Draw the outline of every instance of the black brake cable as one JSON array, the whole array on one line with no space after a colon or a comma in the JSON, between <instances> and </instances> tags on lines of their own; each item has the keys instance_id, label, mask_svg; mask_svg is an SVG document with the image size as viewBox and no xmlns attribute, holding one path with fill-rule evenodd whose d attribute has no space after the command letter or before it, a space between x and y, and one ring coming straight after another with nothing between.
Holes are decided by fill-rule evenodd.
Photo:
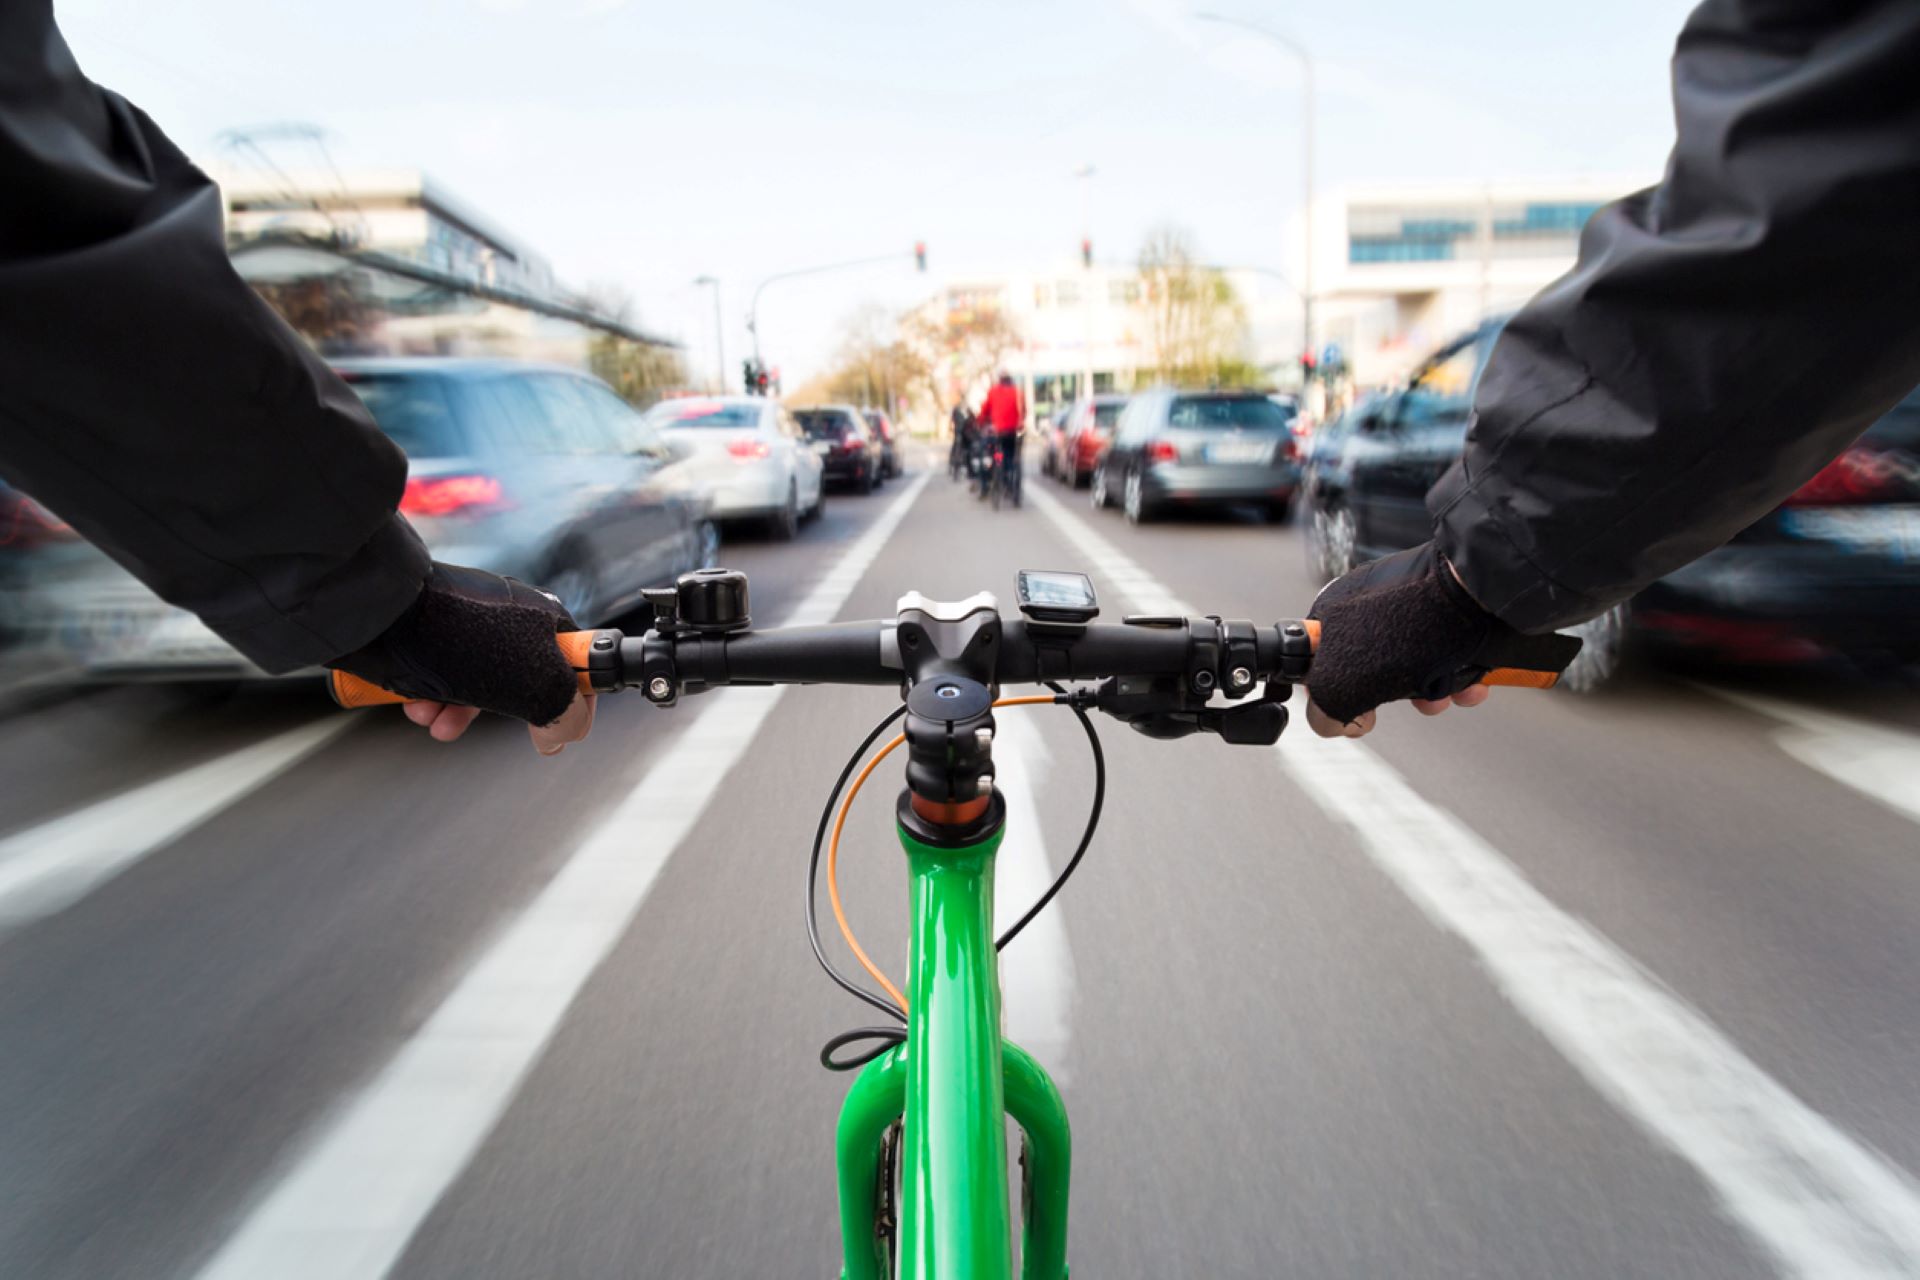
<instances>
[{"instance_id":1,"label":"black brake cable","mask_svg":"<svg viewBox=\"0 0 1920 1280\"><path fill-rule=\"evenodd\" d=\"M806 927L813 954L821 967L835 983L850 994L901 1022L906 1020L906 1013L887 998L867 990L843 975L829 960L821 943L817 915L817 879L821 852L836 804L849 778L872 746L890 726L907 714L903 704L879 722L855 750L831 791L823 810L809 860L806 882ZM823 1051L823 1064L826 1052L837 1046L830 1044L827 1051ZM847 1069L829 1064L829 1069Z\"/></svg>"},{"instance_id":2,"label":"black brake cable","mask_svg":"<svg viewBox=\"0 0 1920 1280\"><path fill-rule=\"evenodd\" d=\"M1003 950L1054 898L1073 874L1092 841L1102 812L1106 777L1104 754L1095 728L1086 712L1060 684L1048 680L1044 685L1057 695L1059 702L1074 713L1087 735L1094 765L1094 794L1089 816L1076 850L1048 889L1016 922L1002 933L995 943L996 951Z\"/></svg>"},{"instance_id":3,"label":"black brake cable","mask_svg":"<svg viewBox=\"0 0 1920 1280\"><path fill-rule=\"evenodd\" d=\"M817 874L820 855L832 814L849 777L872 746L892 724L906 713L903 705L877 724L855 751L829 794L812 848L807 875L806 920L810 945L820 966L840 988L903 1023L907 1014L890 1000L859 986L834 967L821 944L817 918ZM1075 852L1043 895L995 941L996 951L1002 950L1054 899L1077 868L1094 837L1103 807L1106 776L1104 755L1096 729L1082 706L1058 683L1049 681L1045 686L1056 694L1057 705L1067 706L1079 720L1088 737L1094 764L1094 795L1088 819ZM819 1054L820 1063L831 1071L847 1071L861 1067L907 1039L904 1028L893 1026L853 1028L829 1038ZM862 1042L868 1046L847 1057L835 1056L839 1050Z\"/></svg>"}]
</instances>

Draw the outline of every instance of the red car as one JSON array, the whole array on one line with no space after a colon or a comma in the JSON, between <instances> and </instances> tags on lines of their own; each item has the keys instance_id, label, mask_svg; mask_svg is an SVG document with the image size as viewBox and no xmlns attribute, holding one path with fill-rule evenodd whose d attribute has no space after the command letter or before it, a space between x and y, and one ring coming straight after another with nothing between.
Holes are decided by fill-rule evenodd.
<instances>
[{"instance_id":1,"label":"red car","mask_svg":"<svg viewBox=\"0 0 1920 1280\"><path fill-rule=\"evenodd\" d=\"M1048 473L1075 488L1083 487L1088 482L1111 440L1113 428L1128 400L1125 395L1109 394L1075 401L1066 414L1064 421L1047 441L1047 454L1043 467Z\"/></svg>"}]
</instances>

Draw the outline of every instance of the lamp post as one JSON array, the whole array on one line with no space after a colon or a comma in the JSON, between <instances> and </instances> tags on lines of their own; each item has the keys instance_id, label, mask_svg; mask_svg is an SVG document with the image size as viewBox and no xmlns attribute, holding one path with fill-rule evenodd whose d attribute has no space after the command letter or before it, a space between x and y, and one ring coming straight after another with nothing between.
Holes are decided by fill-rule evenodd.
<instances>
[{"instance_id":1,"label":"lamp post","mask_svg":"<svg viewBox=\"0 0 1920 1280\"><path fill-rule=\"evenodd\" d=\"M720 281L715 277L703 274L693 281L695 286L711 286L713 290L716 354L716 376L719 393L724 394L726 390L726 367L724 355L723 330L721 304Z\"/></svg>"},{"instance_id":2,"label":"lamp post","mask_svg":"<svg viewBox=\"0 0 1920 1280\"><path fill-rule=\"evenodd\" d=\"M1093 390L1093 292L1094 284L1091 255L1090 194L1092 178L1097 171L1091 163L1081 165L1074 173L1080 181L1081 193L1083 273L1083 355L1079 397L1091 401Z\"/></svg>"},{"instance_id":3,"label":"lamp post","mask_svg":"<svg viewBox=\"0 0 1920 1280\"><path fill-rule=\"evenodd\" d=\"M904 255L897 253L879 255L779 272L762 279L751 294L747 316L747 325L753 341L753 355L756 365L761 364L761 358L757 320L757 308L761 295L769 285L788 279L860 268L880 264L898 262ZM926 271L926 248L924 242L916 242L910 254L921 272Z\"/></svg>"},{"instance_id":4,"label":"lamp post","mask_svg":"<svg viewBox=\"0 0 1920 1280\"><path fill-rule=\"evenodd\" d=\"M1314 127L1315 113L1314 66L1311 55L1305 46L1293 38L1255 23L1207 11L1195 11L1192 16L1198 19L1228 25L1257 35L1288 50L1299 58L1303 71L1303 224L1305 247L1301 290L1302 300L1303 346L1308 352L1314 349L1313 317L1314 299Z\"/></svg>"}]
</instances>

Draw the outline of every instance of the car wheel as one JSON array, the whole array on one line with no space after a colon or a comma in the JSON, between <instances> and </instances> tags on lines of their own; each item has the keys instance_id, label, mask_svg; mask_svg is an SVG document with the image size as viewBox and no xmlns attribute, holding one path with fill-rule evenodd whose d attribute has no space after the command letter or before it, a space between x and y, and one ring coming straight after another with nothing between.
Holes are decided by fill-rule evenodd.
<instances>
[{"instance_id":1,"label":"car wheel","mask_svg":"<svg viewBox=\"0 0 1920 1280\"><path fill-rule=\"evenodd\" d=\"M1323 583L1343 575L1355 567L1355 528L1351 513L1343 504L1329 507L1313 504L1310 510L1306 541L1310 567Z\"/></svg>"},{"instance_id":2,"label":"car wheel","mask_svg":"<svg viewBox=\"0 0 1920 1280\"><path fill-rule=\"evenodd\" d=\"M1154 510L1145 493L1144 479L1138 468L1128 471L1123 488L1123 511L1128 522L1137 525L1150 522L1154 516Z\"/></svg>"},{"instance_id":3,"label":"car wheel","mask_svg":"<svg viewBox=\"0 0 1920 1280\"><path fill-rule=\"evenodd\" d=\"M862 469L855 481L855 487L858 493L865 495L872 494L876 483L872 469Z\"/></svg>"},{"instance_id":4,"label":"car wheel","mask_svg":"<svg viewBox=\"0 0 1920 1280\"><path fill-rule=\"evenodd\" d=\"M692 569L706 569L719 567L721 538L718 526L713 520L702 520L695 529L695 562Z\"/></svg>"},{"instance_id":5,"label":"car wheel","mask_svg":"<svg viewBox=\"0 0 1920 1280\"><path fill-rule=\"evenodd\" d=\"M1580 637L1584 643L1580 652L1561 676L1555 687L1579 694L1593 693L1615 677L1622 664L1628 637L1629 614L1627 604L1614 606L1598 617L1568 629L1568 633Z\"/></svg>"},{"instance_id":6,"label":"car wheel","mask_svg":"<svg viewBox=\"0 0 1920 1280\"><path fill-rule=\"evenodd\" d=\"M1111 499L1108 488L1107 471L1104 464L1100 464L1095 467L1090 482L1090 503L1094 510L1103 510L1109 506Z\"/></svg>"},{"instance_id":7,"label":"car wheel","mask_svg":"<svg viewBox=\"0 0 1920 1280\"><path fill-rule=\"evenodd\" d=\"M783 506L767 518L768 532L773 539L779 541L789 541L796 535L800 519L797 490L797 482L790 482L788 495Z\"/></svg>"}]
</instances>

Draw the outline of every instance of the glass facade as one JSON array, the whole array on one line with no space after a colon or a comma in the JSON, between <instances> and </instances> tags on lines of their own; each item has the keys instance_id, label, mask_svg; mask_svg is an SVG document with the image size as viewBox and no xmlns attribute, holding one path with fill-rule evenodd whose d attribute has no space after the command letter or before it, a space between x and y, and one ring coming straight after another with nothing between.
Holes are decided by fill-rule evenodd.
<instances>
[{"instance_id":1,"label":"glass facade","mask_svg":"<svg viewBox=\"0 0 1920 1280\"><path fill-rule=\"evenodd\" d=\"M1558 256L1572 252L1580 231L1603 202L1590 201L1488 202L1475 207L1353 206L1348 213L1349 262L1355 264L1434 262L1475 259L1485 252L1498 257Z\"/></svg>"}]
</instances>

